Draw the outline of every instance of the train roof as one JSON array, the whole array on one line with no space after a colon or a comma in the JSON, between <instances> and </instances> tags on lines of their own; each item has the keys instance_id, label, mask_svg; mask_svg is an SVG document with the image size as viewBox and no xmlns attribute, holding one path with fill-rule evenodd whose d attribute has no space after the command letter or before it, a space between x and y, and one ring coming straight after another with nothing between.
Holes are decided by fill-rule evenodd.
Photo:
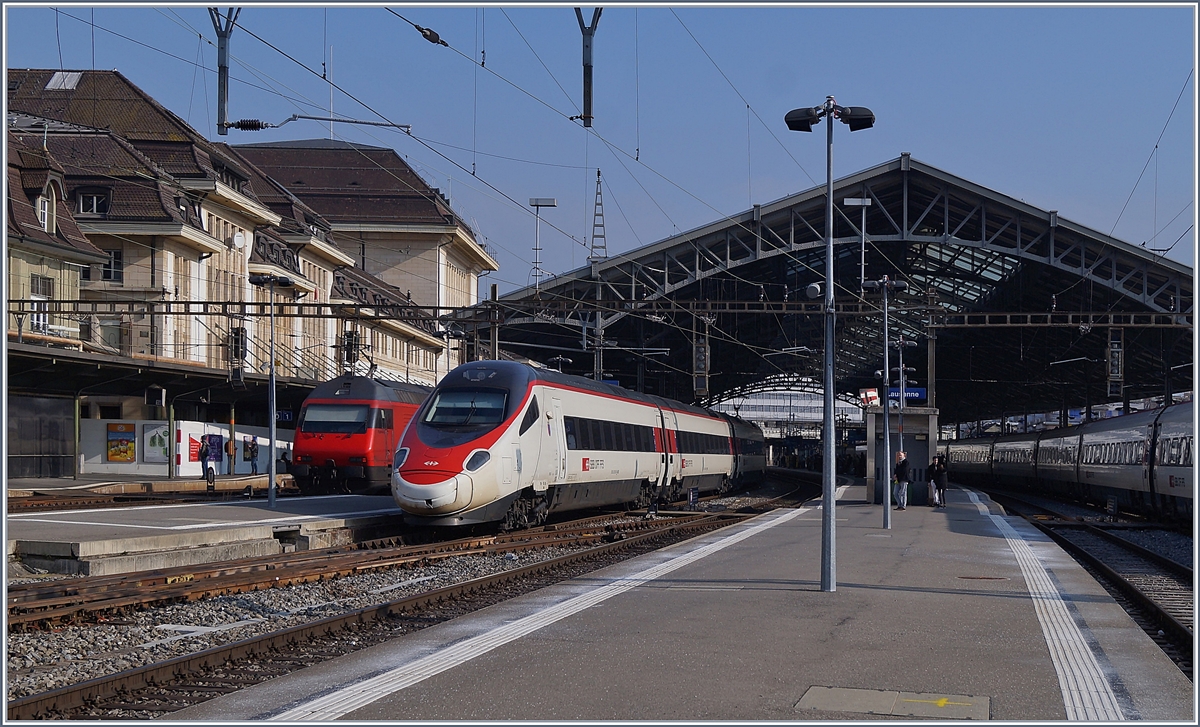
<instances>
[{"instance_id":1,"label":"train roof","mask_svg":"<svg viewBox=\"0 0 1200 727\"><path fill-rule=\"evenodd\" d=\"M645 403L650 405L693 414L709 418L717 418L717 413L700 407L653 395L649 395L629 390L619 386L549 369L542 369L518 362L489 360L472 362L461 366L455 371L465 367L484 367L506 372L515 378L522 374L528 383L539 381L566 386L602 394Z\"/></svg>"},{"instance_id":2,"label":"train roof","mask_svg":"<svg viewBox=\"0 0 1200 727\"><path fill-rule=\"evenodd\" d=\"M391 401L403 403L421 404L433 389L429 387L403 382L381 380L350 374L346 374L317 385L307 399L346 399Z\"/></svg>"}]
</instances>

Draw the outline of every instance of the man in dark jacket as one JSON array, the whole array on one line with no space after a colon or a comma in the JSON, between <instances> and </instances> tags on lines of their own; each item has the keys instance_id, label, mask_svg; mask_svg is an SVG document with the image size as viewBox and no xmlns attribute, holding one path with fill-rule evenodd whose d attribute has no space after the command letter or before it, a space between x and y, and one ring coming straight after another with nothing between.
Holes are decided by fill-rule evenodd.
<instances>
[{"instance_id":1,"label":"man in dark jacket","mask_svg":"<svg viewBox=\"0 0 1200 727\"><path fill-rule=\"evenodd\" d=\"M942 508L946 508L946 492L948 481L948 469L945 455L938 454L935 459L932 469L932 473L936 488L938 507Z\"/></svg>"},{"instance_id":2,"label":"man in dark jacket","mask_svg":"<svg viewBox=\"0 0 1200 727\"><path fill-rule=\"evenodd\" d=\"M897 503L896 510L906 510L909 481L909 465L905 452L897 452L897 463L894 470L895 480L895 502Z\"/></svg>"}]
</instances>

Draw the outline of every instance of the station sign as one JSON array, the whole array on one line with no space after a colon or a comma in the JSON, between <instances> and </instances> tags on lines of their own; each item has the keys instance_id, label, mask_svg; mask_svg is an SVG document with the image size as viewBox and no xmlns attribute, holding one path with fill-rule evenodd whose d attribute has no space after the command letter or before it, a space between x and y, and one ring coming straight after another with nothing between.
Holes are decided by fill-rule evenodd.
<instances>
[{"instance_id":1,"label":"station sign","mask_svg":"<svg viewBox=\"0 0 1200 727\"><path fill-rule=\"evenodd\" d=\"M927 396L926 388L922 387L905 387L905 401L922 401L926 400ZM900 389L897 387L889 388L889 399L896 400L900 400Z\"/></svg>"}]
</instances>

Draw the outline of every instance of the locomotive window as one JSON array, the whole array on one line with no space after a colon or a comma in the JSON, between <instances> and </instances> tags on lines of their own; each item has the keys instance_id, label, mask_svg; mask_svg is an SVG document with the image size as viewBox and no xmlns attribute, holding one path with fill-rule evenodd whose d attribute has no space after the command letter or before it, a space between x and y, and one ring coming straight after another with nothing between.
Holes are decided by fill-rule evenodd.
<instances>
[{"instance_id":1,"label":"locomotive window","mask_svg":"<svg viewBox=\"0 0 1200 727\"><path fill-rule=\"evenodd\" d=\"M531 397L530 404L519 428L519 434L524 434L538 419L540 414L536 397ZM565 419L569 442L573 435L573 417L569 417ZM569 445L569 448L573 449L575 448Z\"/></svg>"},{"instance_id":2,"label":"locomotive window","mask_svg":"<svg viewBox=\"0 0 1200 727\"><path fill-rule=\"evenodd\" d=\"M392 410L379 408L381 409L372 409L371 416L372 423L370 428L390 430L394 428L394 420Z\"/></svg>"},{"instance_id":3,"label":"locomotive window","mask_svg":"<svg viewBox=\"0 0 1200 727\"><path fill-rule=\"evenodd\" d=\"M423 423L436 428L465 428L471 430L492 428L503 421L507 396L507 392L495 390L454 389L440 390L432 402L423 419Z\"/></svg>"},{"instance_id":4,"label":"locomotive window","mask_svg":"<svg viewBox=\"0 0 1200 727\"><path fill-rule=\"evenodd\" d=\"M302 410L300 425L301 431L312 433L340 433L344 434L365 433L367 426L369 408L364 405L309 404Z\"/></svg>"}]
</instances>

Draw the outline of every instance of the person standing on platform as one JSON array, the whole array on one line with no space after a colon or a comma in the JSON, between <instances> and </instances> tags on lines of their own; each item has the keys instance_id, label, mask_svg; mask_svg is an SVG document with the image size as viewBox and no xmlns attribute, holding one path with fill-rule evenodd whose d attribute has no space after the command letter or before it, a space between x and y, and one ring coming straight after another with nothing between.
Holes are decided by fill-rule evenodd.
<instances>
[{"instance_id":1,"label":"person standing on platform","mask_svg":"<svg viewBox=\"0 0 1200 727\"><path fill-rule=\"evenodd\" d=\"M946 492L948 481L948 469L945 455L940 454L935 457L935 461L932 467L933 480L934 480L936 487L938 508L946 508Z\"/></svg>"},{"instance_id":2,"label":"person standing on platform","mask_svg":"<svg viewBox=\"0 0 1200 727\"><path fill-rule=\"evenodd\" d=\"M894 499L897 504L895 510L906 510L909 481L909 465L905 452L898 452L896 456L897 461L894 472L895 480L895 488Z\"/></svg>"},{"instance_id":3,"label":"person standing on platform","mask_svg":"<svg viewBox=\"0 0 1200 727\"><path fill-rule=\"evenodd\" d=\"M258 462L259 446L256 438L253 438L248 441L248 455L250 459L251 469L251 475L258 475Z\"/></svg>"},{"instance_id":4,"label":"person standing on platform","mask_svg":"<svg viewBox=\"0 0 1200 727\"><path fill-rule=\"evenodd\" d=\"M207 471L210 452L210 447L206 435L201 435L198 453L199 460L201 465L201 479L207 479Z\"/></svg>"}]
</instances>

